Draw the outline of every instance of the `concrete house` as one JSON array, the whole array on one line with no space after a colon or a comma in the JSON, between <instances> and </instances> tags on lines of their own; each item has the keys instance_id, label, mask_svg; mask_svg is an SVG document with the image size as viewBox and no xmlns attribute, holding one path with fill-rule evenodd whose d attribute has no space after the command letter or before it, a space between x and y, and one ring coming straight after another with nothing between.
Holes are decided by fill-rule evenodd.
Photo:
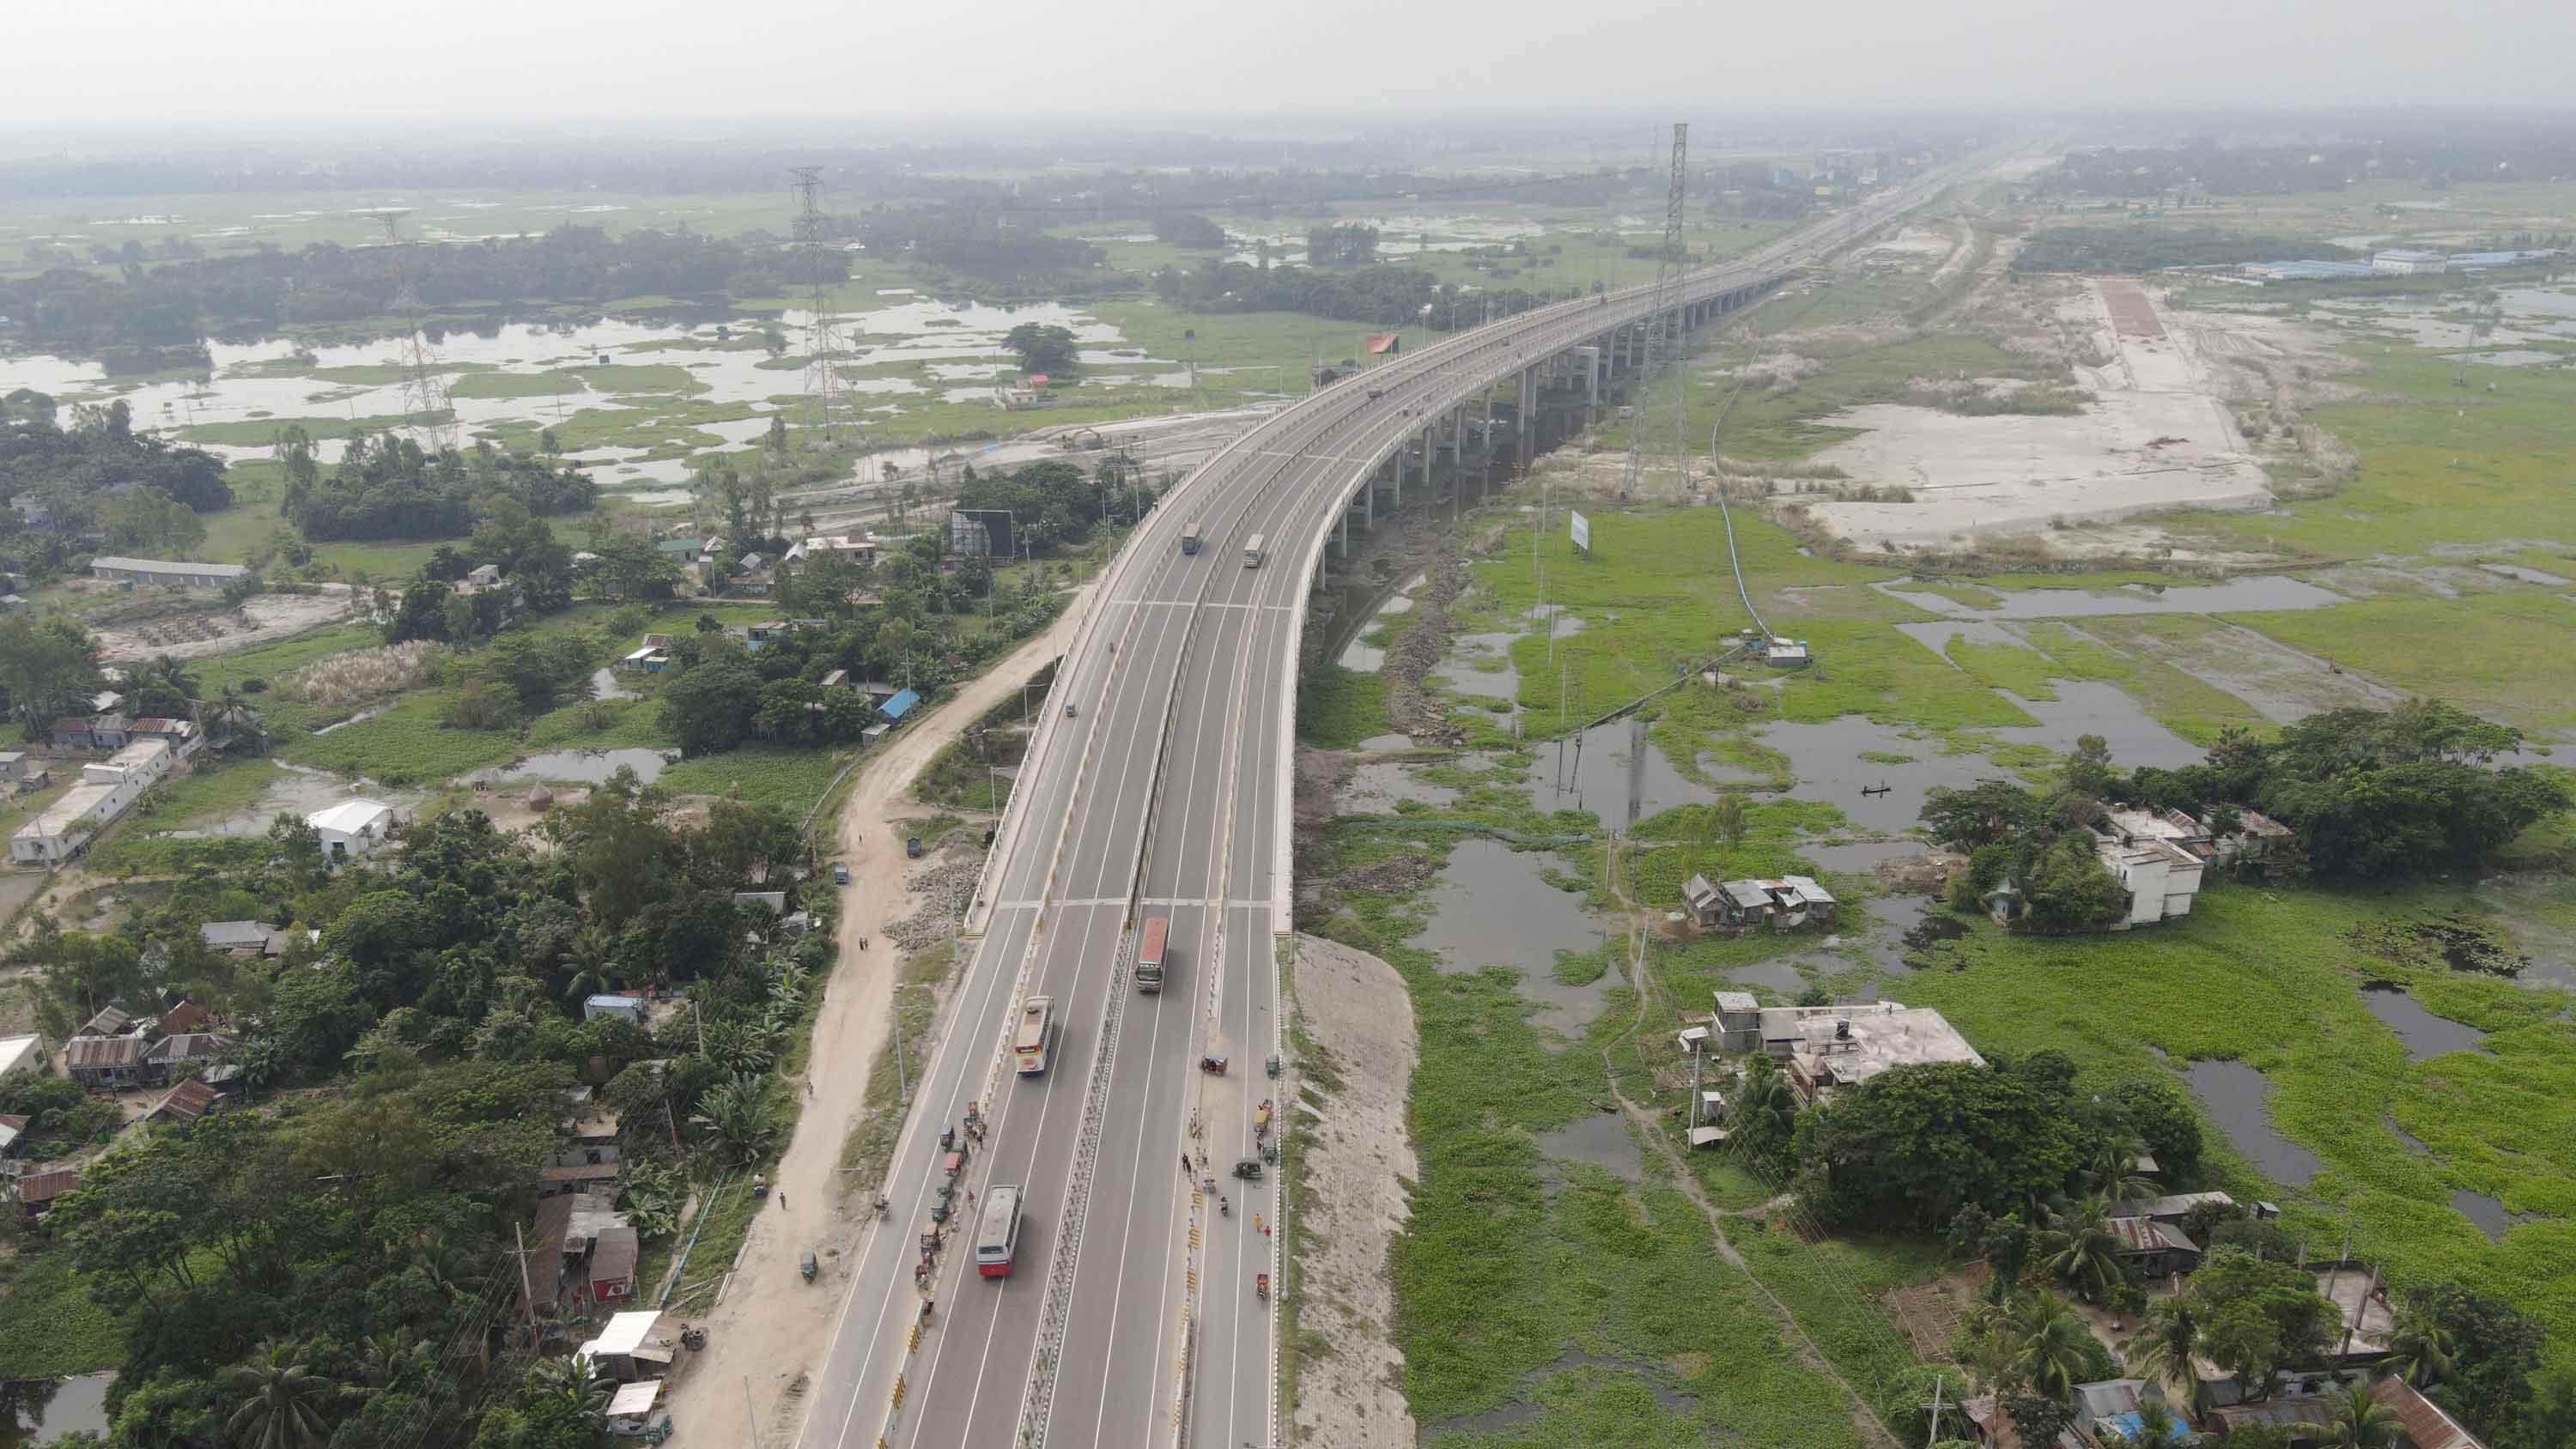
<instances>
[{"instance_id":1,"label":"concrete house","mask_svg":"<svg viewBox=\"0 0 2576 1449\"><path fill-rule=\"evenodd\" d=\"M585 998L583 1011L584 1021L613 1016L641 1025L645 1014L644 999L639 995L624 993L597 993Z\"/></svg>"},{"instance_id":2,"label":"concrete house","mask_svg":"<svg viewBox=\"0 0 2576 1449\"><path fill-rule=\"evenodd\" d=\"M46 1043L41 1033L0 1037L0 1081L24 1072L42 1075L47 1067L49 1056Z\"/></svg>"},{"instance_id":3,"label":"concrete house","mask_svg":"<svg viewBox=\"0 0 2576 1449\"><path fill-rule=\"evenodd\" d=\"M305 820L319 833L326 860L337 861L365 855L386 839L394 822L394 810L388 805L364 799L351 799L308 815Z\"/></svg>"},{"instance_id":4,"label":"concrete house","mask_svg":"<svg viewBox=\"0 0 2576 1449\"><path fill-rule=\"evenodd\" d=\"M1895 1066L1955 1062L1985 1065L1984 1060L1938 1011L1885 1001L1814 1007L1758 1007L1745 992L1718 993L1713 1033L1722 1051L1745 1052L1758 1049L1783 1064L1802 1098L1811 1103L1826 1100Z\"/></svg>"},{"instance_id":5,"label":"concrete house","mask_svg":"<svg viewBox=\"0 0 2576 1449\"><path fill-rule=\"evenodd\" d=\"M83 765L81 781L11 837L11 856L22 863L54 865L79 853L96 833L123 813L142 793L169 773L174 757L169 744L156 738L125 746L107 761Z\"/></svg>"}]
</instances>

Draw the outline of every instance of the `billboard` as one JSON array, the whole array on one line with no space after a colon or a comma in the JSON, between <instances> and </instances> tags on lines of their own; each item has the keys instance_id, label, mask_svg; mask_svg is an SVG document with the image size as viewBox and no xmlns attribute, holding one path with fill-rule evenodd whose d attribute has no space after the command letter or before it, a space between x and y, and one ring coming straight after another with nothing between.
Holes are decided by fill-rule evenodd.
<instances>
[{"instance_id":1,"label":"billboard","mask_svg":"<svg viewBox=\"0 0 2576 1449\"><path fill-rule=\"evenodd\" d=\"M1575 546L1588 553L1590 548L1588 518L1578 511L1569 510L1569 524L1570 536Z\"/></svg>"},{"instance_id":2,"label":"billboard","mask_svg":"<svg viewBox=\"0 0 2576 1449\"><path fill-rule=\"evenodd\" d=\"M1006 510L952 510L949 516L949 553L962 557L973 556L989 559L1007 559L1014 556L1017 548L1012 513Z\"/></svg>"}]
</instances>

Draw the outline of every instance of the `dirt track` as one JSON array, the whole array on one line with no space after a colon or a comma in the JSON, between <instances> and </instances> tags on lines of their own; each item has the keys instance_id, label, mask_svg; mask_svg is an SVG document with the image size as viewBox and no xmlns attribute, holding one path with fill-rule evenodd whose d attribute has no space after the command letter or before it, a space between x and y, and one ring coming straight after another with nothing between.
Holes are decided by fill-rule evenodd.
<instances>
[{"instance_id":1,"label":"dirt track","mask_svg":"<svg viewBox=\"0 0 2576 1449\"><path fill-rule=\"evenodd\" d=\"M860 1115L868 1077L886 1041L889 1004L901 957L884 935L887 926L914 913L900 837L887 822L923 811L909 798L912 783L936 752L1066 649L1083 604L1078 596L1054 624L894 739L889 748L860 771L841 817L838 860L852 872L838 928L838 954L814 1030L805 1107L776 1172L777 1196L755 1219L722 1302L703 1318L710 1342L666 1400L683 1445L740 1444L747 1379L766 1443L789 1443L788 1390L802 1379L830 1339L831 1315L844 1296L833 1284L865 1217L843 1202L840 1150ZM810 1286L798 1276L798 1257L812 1247L827 1265L823 1280Z\"/></svg>"}]
</instances>

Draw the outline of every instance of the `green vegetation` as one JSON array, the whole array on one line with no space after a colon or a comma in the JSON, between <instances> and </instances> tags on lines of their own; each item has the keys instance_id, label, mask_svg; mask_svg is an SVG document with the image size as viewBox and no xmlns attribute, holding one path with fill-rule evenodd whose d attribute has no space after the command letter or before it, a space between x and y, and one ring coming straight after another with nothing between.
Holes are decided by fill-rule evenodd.
<instances>
[{"instance_id":1,"label":"green vegetation","mask_svg":"<svg viewBox=\"0 0 2576 1449\"><path fill-rule=\"evenodd\" d=\"M2118 226L2052 226L2036 231L2012 262L2018 272L2138 273L2172 267L2203 267L2295 257L2330 260L2362 260L2367 259L2346 249L2303 239L2206 228Z\"/></svg>"},{"instance_id":2,"label":"green vegetation","mask_svg":"<svg viewBox=\"0 0 2576 1449\"><path fill-rule=\"evenodd\" d=\"M1377 675L1326 665L1310 673L1299 684L1297 734L1301 743L1320 748L1355 749L1363 740L1389 732L1392 727L1383 710L1383 685Z\"/></svg>"}]
</instances>

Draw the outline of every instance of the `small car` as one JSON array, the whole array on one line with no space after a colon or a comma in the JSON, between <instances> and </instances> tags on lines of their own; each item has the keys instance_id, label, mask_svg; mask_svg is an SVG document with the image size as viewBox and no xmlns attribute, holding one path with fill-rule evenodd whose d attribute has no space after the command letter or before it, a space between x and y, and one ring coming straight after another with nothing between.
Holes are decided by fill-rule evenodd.
<instances>
[{"instance_id":1,"label":"small car","mask_svg":"<svg viewBox=\"0 0 2576 1449\"><path fill-rule=\"evenodd\" d=\"M836 885L845 886L850 883L850 875L848 867L844 864L836 863L833 868L834 881Z\"/></svg>"}]
</instances>

